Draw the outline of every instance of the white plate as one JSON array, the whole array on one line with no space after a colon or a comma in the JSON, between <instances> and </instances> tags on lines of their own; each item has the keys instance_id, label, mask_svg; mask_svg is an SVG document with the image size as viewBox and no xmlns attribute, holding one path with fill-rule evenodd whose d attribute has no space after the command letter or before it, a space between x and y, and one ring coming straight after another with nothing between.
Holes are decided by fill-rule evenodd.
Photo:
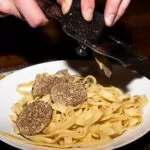
<instances>
[{"instance_id":1,"label":"white plate","mask_svg":"<svg viewBox=\"0 0 150 150\"><path fill-rule=\"evenodd\" d=\"M88 61L52 61L54 62L45 63L29 67L18 71L13 73L0 81L0 130L3 131L14 134L13 129L12 123L9 119L9 114L11 113L11 109L12 105L19 97L19 96L16 91L16 88L18 84L30 81L35 79L36 74L44 72L53 73L54 73L59 70L64 69L68 69L70 74L80 74L89 75L87 74L97 75L101 83L110 85L111 84L123 89L127 94L132 94L130 95L139 94L146 95L150 100L150 82L147 78L140 76L134 72L124 68L118 66L114 66L114 71L113 76L111 79L107 79L103 76L97 72L97 67L95 63L96 62ZM116 138L113 142L106 146L102 148L105 149L111 149L118 148L125 145L130 143L136 140L148 132L150 128L150 104L148 104L144 109L144 115L143 113L144 121L137 129L131 130L127 132L118 138ZM0 141L1 140L17 148L31 150L31 149L35 150L39 149L40 150L51 150L55 148L47 148L23 144L19 144L19 143L7 140L3 137L0 137ZM90 149L94 150L94 148Z\"/></svg>"}]
</instances>

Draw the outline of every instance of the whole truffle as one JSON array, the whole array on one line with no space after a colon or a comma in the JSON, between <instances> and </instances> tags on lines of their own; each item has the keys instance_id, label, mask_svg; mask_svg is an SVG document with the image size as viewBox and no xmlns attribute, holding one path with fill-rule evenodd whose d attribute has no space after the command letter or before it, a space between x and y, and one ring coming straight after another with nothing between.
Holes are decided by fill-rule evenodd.
<instances>
[{"instance_id":1,"label":"whole truffle","mask_svg":"<svg viewBox=\"0 0 150 150\"><path fill-rule=\"evenodd\" d=\"M82 84L76 83L59 83L57 84L51 88L51 98L54 103L57 103L65 105L70 105L75 106L82 103L87 100L87 94L86 90Z\"/></svg>"},{"instance_id":2,"label":"whole truffle","mask_svg":"<svg viewBox=\"0 0 150 150\"><path fill-rule=\"evenodd\" d=\"M19 115L16 121L16 123L17 127L21 134L28 135L35 135L39 133L50 123L52 115L52 109L49 103L41 101L35 101L27 106Z\"/></svg>"}]
</instances>

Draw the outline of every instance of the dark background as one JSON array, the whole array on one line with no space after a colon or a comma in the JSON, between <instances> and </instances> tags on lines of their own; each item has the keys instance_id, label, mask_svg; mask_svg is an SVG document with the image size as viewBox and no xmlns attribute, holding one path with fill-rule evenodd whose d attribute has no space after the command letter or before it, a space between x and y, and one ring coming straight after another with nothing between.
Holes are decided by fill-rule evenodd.
<instances>
[{"instance_id":1,"label":"dark background","mask_svg":"<svg viewBox=\"0 0 150 150\"><path fill-rule=\"evenodd\" d=\"M21 64L28 63L38 63L43 61L47 61L49 59L63 59L67 58L74 59L78 58L79 59L83 59L76 55L75 51L76 43L64 35L59 24L54 19L46 26L34 29L30 28L27 23L16 18L10 17L0 19L0 69L13 67ZM147 56L150 56L150 15L150 0L132 0L132 1L125 14L114 27L110 28L109 30L120 38L131 44L133 48L141 52ZM97 5L99 9L103 10L105 4L104 1L106 0L99 0ZM9 61L6 60L9 59Z\"/></svg>"}]
</instances>

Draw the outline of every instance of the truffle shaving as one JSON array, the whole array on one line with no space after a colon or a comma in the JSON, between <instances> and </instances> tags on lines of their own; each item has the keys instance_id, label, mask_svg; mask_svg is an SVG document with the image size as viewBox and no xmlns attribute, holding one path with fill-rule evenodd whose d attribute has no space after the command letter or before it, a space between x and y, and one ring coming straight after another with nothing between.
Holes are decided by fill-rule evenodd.
<instances>
[{"instance_id":1,"label":"truffle shaving","mask_svg":"<svg viewBox=\"0 0 150 150\"><path fill-rule=\"evenodd\" d=\"M45 73L41 74L38 74L36 77L34 84L33 83L32 93L34 97L41 97L45 95L50 94L50 93L52 86L53 86L58 83L63 82L65 82L65 80L66 79L52 76L48 75L50 74Z\"/></svg>"},{"instance_id":2,"label":"truffle shaving","mask_svg":"<svg viewBox=\"0 0 150 150\"><path fill-rule=\"evenodd\" d=\"M49 103L41 101L35 101L27 106L19 115L16 121L16 123L17 127L21 134L28 135L35 135L39 133L50 123L52 115L52 109Z\"/></svg>"},{"instance_id":3,"label":"truffle shaving","mask_svg":"<svg viewBox=\"0 0 150 150\"><path fill-rule=\"evenodd\" d=\"M87 93L83 85L79 83L60 83L56 84L56 85L52 87L51 92L51 98L54 103L57 103L65 105L70 105L75 106L82 103L87 100Z\"/></svg>"}]
</instances>

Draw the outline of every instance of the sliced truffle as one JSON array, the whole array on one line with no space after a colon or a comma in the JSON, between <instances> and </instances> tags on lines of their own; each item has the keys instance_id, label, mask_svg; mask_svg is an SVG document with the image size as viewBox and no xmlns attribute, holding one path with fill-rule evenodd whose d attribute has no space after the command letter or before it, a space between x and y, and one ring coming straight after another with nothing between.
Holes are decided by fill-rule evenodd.
<instances>
[{"instance_id":1,"label":"sliced truffle","mask_svg":"<svg viewBox=\"0 0 150 150\"><path fill-rule=\"evenodd\" d=\"M58 71L57 70L56 75L62 75L67 77L70 76L67 69L63 69Z\"/></svg>"},{"instance_id":2,"label":"sliced truffle","mask_svg":"<svg viewBox=\"0 0 150 150\"><path fill-rule=\"evenodd\" d=\"M52 109L49 103L41 101L35 101L27 106L19 115L16 121L16 123L17 127L21 134L28 135L35 135L39 133L50 123L52 115Z\"/></svg>"},{"instance_id":3,"label":"sliced truffle","mask_svg":"<svg viewBox=\"0 0 150 150\"><path fill-rule=\"evenodd\" d=\"M34 84L33 83L32 93L34 97L39 97L43 96L47 94L51 94L50 93L52 86L53 86L58 83L63 82L65 82L65 80L66 79L52 76L48 75L50 74L45 73L41 74L39 74L36 76Z\"/></svg>"},{"instance_id":4,"label":"sliced truffle","mask_svg":"<svg viewBox=\"0 0 150 150\"><path fill-rule=\"evenodd\" d=\"M52 87L51 92L51 97L53 102L56 103L62 104L65 105L70 105L75 106L86 101L87 97L87 93L86 90L82 84L76 83L60 83L56 84L56 85Z\"/></svg>"},{"instance_id":5,"label":"sliced truffle","mask_svg":"<svg viewBox=\"0 0 150 150\"><path fill-rule=\"evenodd\" d=\"M69 73L67 69L62 69L64 70L59 70L57 73L56 71L56 75L63 76L61 77L66 78L64 79L68 82L72 82L74 79L75 78L71 75Z\"/></svg>"}]
</instances>

